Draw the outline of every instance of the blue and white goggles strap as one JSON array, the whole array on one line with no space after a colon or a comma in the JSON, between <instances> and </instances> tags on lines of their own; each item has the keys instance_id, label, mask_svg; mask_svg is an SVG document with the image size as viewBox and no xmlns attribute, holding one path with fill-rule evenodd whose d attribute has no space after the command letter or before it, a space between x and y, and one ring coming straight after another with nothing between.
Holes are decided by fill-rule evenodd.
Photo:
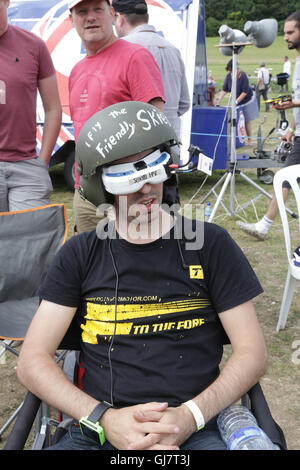
<instances>
[{"instance_id":1,"label":"blue and white goggles strap","mask_svg":"<svg viewBox=\"0 0 300 470\"><path fill-rule=\"evenodd\" d=\"M158 184L167 180L170 176L169 165L172 161L170 156L168 153L155 150L155 151L143 158L137 161L103 167L102 172L102 181L107 192L116 195L121 195L133 193L140 190L145 183Z\"/></svg>"}]
</instances>

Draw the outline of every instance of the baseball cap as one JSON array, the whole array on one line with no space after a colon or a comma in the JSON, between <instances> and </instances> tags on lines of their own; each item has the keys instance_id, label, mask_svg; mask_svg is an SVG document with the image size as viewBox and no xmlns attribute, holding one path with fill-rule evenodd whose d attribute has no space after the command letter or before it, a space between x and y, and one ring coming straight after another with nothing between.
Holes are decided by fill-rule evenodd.
<instances>
[{"instance_id":1,"label":"baseball cap","mask_svg":"<svg viewBox=\"0 0 300 470\"><path fill-rule=\"evenodd\" d=\"M69 10L70 10L75 6L80 3L84 1L85 0L69 0L68 5ZM108 0L105 1L110 5L110 1Z\"/></svg>"},{"instance_id":2,"label":"baseball cap","mask_svg":"<svg viewBox=\"0 0 300 470\"><path fill-rule=\"evenodd\" d=\"M127 14L133 14L131 13L140 14L146 14L147 12L147 4L145 0L113 0L112 2L112 6L116 12Z\"/></svg>"}]
</instances>

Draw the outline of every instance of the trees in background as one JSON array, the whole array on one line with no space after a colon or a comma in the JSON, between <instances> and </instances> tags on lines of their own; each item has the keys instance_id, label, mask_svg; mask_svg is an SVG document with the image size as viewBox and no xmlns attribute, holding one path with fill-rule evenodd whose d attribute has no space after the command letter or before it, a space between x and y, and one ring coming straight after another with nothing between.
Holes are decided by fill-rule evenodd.
<instances>
[{"instance_id":1,"label":"trees in background","mask_svg":"<svg viewBox=\"0 0 300 470\"><path fill-rule=\"evenodd\" d=\"M276 0L243 0L241 3L241 0L205 0L206 34L208 36L217 36L219 27L223 24L226 24L232 28L242 30L246 21L251 20L253 21L265 18L275 18L278 22L280 33L283 29L283 24L286 17L294 11L300 9L300 0L285 0L284 2Z\"/></svg>"}]
</instances>

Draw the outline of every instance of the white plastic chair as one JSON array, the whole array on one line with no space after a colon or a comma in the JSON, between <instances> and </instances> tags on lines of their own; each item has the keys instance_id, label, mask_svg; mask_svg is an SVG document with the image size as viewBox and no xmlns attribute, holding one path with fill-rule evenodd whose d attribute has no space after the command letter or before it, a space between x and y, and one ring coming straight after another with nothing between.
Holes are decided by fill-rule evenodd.
<instances>
[{"instance_id":1,"label":"white plastic chair","mask_svg":"<svg viewBox=\"0 0 300 470\"><path fill-rule=\"evenodd\" d=\"M284 181L288 181L294 194L297 205L297 212L299 223L299 234L300 232L300 189L297 180L300 176L300 164L280 169L275 175L273 182L275 194L276 196L282 222L285 241L288 264L288 270L281 306L279 317L276 329L277 333L281 329L285 329L286 322L289 312L296 284L296 280L300 280L300 267L294 265L293 260L293 252L300 243L300 237L298 237L299 243L295 246L291 246L291 238L290 231L285 204L283 200L282 185Z\"/></svg>"}]
</instances>

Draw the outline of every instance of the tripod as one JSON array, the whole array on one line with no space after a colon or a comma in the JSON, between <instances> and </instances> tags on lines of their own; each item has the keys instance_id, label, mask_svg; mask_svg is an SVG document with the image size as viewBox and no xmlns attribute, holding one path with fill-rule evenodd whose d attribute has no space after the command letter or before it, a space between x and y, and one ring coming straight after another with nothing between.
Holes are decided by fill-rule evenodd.
<instances>
[{"instance_id":1,"label":"tripod","mask_svg":"<svg viewBox=\"0 0 300 470\"><path fill-rule=\"evenodd\" d=\"M272 195L271 195L257 184L241 171L237 169L236 150L236 134L237 120L236 99L237 77L237 54L240 52L241 46L247 45L243 43L235 43L227 46L232 46L232 79L231 102L231 121L230 144L230 163L229 168L219 181L214 186L207 194L200 203L203 203L212 193L217 196L217 199L210 216L208 220L210 222L212 221L217 211L220 203L228 215L232 217L237 213L235 209L235 177L237 173L247 182L252 185L264 195L270 199L272 199ZM229 184L230 184L230 209L227 208L223 201L223 196ZM224 180L224 183L218 196L215 190Z\"/></svg>"}]
</instances>

